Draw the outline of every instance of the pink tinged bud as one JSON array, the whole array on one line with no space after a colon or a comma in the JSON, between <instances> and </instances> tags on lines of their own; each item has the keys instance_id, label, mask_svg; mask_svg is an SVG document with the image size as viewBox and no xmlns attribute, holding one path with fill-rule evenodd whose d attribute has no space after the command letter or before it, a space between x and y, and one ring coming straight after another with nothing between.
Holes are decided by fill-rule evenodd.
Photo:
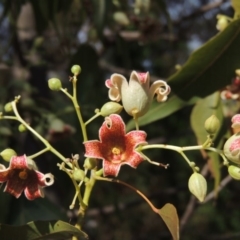
<instances>
[{"instance_id":1,"label":"pink tinged bud","mask_svg":"<svg viewBox=\"0 0 240 240\"><path fill-rule=\"evenodd\" d=\"M240 133L236 133L228 139L224 145L223 151L225 156L231 161L235 163L240 164Z\"/></svg>"},{"instance_id":2,"label":"pink tinged bud","mask_svg":"<svg viewBox=\"0 0 240 240\"><path fill-rule=\"evenodd\" d=\"M232 122L232 126L230 127L235 128L239 128L240 126L240 114L237 114L233 116L231 120Z\"/></svg>"}]
</instances>

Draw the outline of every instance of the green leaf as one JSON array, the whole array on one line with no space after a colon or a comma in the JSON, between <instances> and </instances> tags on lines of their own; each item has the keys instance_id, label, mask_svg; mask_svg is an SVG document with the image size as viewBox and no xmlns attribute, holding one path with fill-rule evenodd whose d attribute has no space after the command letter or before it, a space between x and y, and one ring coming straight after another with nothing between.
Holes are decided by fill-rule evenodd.
<instances>
[{"instance_id":1,"label":"green leaf","mask_svg":"<svg viewBox=\"0 0 240 240\"><path fill-rule=\"evenodd\" d=\"M139 126L141 126L146 125L150 123L168 116L178 110L188 105L189 105L193 104L196 100L196 99L191 102L187 102L182 100L175 95L173 96L172 96L167 100L168 101L163 103L153 102L153 103L149 111L143 116L138 119ZM127 124L126 129L127 127L127 131L131 130L131 129L135 128L135 124L133 120L130 120Z\"/></svg>"},{"instance_id":2,"label":"green leaf","mask_svg":"<svg viewBox=\"0 0 240 240\"><path fill-rule=\"evenodd\" d=\"M168 79L168 83L176 95L185 100L188 100L195 96L204 97L225 86L230 84L232 78L235 74L235 70L240 67L240 49L239 45L240 39L240 19L238 19L229 24L227 28L220 32L192 54L186 63L182 67L182 68Z\"/></svg>"},{"instance_id":3,"label":"green leaf","mask_svg":"<svg viewBox=\"0 0 240 240\"><path fill-rule=\"evenodd\" d=\"M163 220L167 226L174 240L178 240L179 238L179 221L176 209L172 204L168 203L167 203L160 209L159 209L158 213Z\"/></svg>"},{"instance_id":4,"label":"green leaf","mask_svg":"<svg viewBox=\"0 0 240 240\"><path fill-rule=\"evenodd\" d=\"M79 240L87 240L88 236L83 232L71 225L65 222L61 221L34 221L36 222L31 222L21 226L14 226L2 224L0 224L0 239L3 240L15 239L22 240L34 240L49 239L60 240L71 238L74 234L74 236L78 237Z\"/></svg>"},{"instance_id":5,"label":"green leaf","mask_svg":"<svg viewBox=\"0 0 240 240\"><path fill-rule=\"evenodd\" d=\"M240 15L240 1L238 0L231 0L232 4L232 6L234 10L237 15Z\"/></svg>"},{"instance_id":6,"label":"green leaf","mask_svg":"<svg viewBox=\"0 0 240 240\"><path fill-rule=\"evenodd\" d=\"M219 120L221 125L223 125L224 118L222 110L222 106L219 92L215 92L215 93L203 99L199 100L195 106L194 107L192 111L190 119L191 121L191 126L197 138L199 143L202 144L206 141L207 137L207 133L204 127L204 124L207 118L214 114ZM215 140L218 135L216 133Z\"/></svg>"},{"instance_id":7,"label":"green leaf","mask_svg":"<svg viewBox=\"0 0 240 240\"><path fill-rule=\"evenodd\" d=\"M221 127L214 137L214 142L215 146L222 147L222 140L223 132L226 133L226 128L224 124L224 120L222 104L220 97L220 92L215 92L215 93L203 99L199 100L192 110L191 117L191 126L195 134L199 144L203 144L207 138L207 133L204 127L204 124L207 118L208 118L213 114L219 119ZM217 189L219 185L221 176L220 167L220 158L218 154L210 152L207 152L210 159L209 166L212 173L214 177L214 187L215 193L217 193Z\"/></svg>"}]
</instances>

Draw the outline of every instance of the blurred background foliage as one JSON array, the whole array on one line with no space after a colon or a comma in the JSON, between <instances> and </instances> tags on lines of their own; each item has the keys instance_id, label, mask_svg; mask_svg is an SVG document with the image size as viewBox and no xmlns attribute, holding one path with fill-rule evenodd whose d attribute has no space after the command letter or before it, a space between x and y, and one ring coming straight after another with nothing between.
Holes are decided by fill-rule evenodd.
<instances>
[{"instance_id":1,"label":"blurred background foliage","mask_svg":"<svg viewBox=\"0 0 240 240\"><path fill-rule=\"evenodd\" d=\"M121 0L0 0L0 110L17 95L21 95L19 110L22 116L67 157L77 153L81 155L80 162L83 163L83 154L82 137L74 110L69 101L62 93L51 92L47 85L47 80L52 77L60 77L64 86L71 90L69 79L71 65L79 64L82 69L78 84L78 96L84 119L88 119L94 114L94 110L108 101L108 91L103 82L114 73L120 73L128 78L132 70L151 72L151 80L166 79L174 90L167 103L160 104L155 102L147 115L140 119L141 128L148 132L148 143L166 143L180 146L195 145L204 141L205 134L203 124L206 118L215 112L221 120L222 128L215 140L215 145L221 148L230 131L229 118L239 110L239 99L220 98L223 88L236 94L239 90L238 86L232 84L236 78L234 70L240 67L240 22L236 19L224 30L219 33L216 27L218 13L233 17L234 11L229 0ZM239 239L239 197L240 183L227 177L227 172L216 155L203 152L189 152L188 156L198 164L208 181L208 197L206 203L200 204L190 195L187 183L192 171L177 153L166 150L155 150L146 152L152 160L171 164L168 170L143 163L135 170L126 166L122 167L118 177L143 191L160 209L166 202L174 203L179 214L182 240L200 239ZM171 239L168 231L159 217L153 213L145 202L128 189L114 183L98 182L94 189L85 223L84 229L92 240L133 239L144 240ZM55 176L55 185L46 189L46 198L28 202L23 195L17 200L0 191L0 222L8 224L22 224L34 220L59 219L75 223L75 212L68 209L74 193L74 189L68 177L56 167L57 159L51 154L45 154L35 159L41 171L46 172L51 171ZM21 154L31 155L44 147L29 133L18 133L16 122L0 121L0 150L11 147ZM88 126L89 139L96 139L103 119L98 119ZM131 119L123 112L122 117L128 122L128 130L133 127ZM217 194L219 184L224 188Z\"/></svg>"}]
</instances>

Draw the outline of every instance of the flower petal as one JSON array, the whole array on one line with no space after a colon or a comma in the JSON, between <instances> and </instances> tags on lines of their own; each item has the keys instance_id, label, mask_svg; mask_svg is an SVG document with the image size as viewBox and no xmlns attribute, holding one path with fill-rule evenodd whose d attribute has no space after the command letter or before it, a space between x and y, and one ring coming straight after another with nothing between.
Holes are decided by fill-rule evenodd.
<instances>
[{"instance_id":1,"label":"flower petal","mask_svg":"<svg viewBox=\"0 0 240 240\"><path fill-rule=\"evenodd\" d=\"M128 159L127 157L127 161L126 161L122 164L126 164L129 165L134 168L135 168L144 160L142 156L138 153L137 152L133 152L129 157Z\"/></svg>"},{"instance_id":2,"label":"flower petal","mask_svg":"<svg viewBox=\"0 0 240 240\"><path fill-rule=\"evenodd\" d=\"M8 192L9 193L17 198L19 198L21 194L26 186L26 183L23 181L19 181L19 179L17 175L15 174L13 175L12 175L10 179L7 182L5 187L4 192Z\"/></svg>"},{"instance_id":3,"label":"flower petal","mask_svg":"<svg viewBox=\"0 0 240 240\"><path fill-rule=\"evenodd\" d=\"M154 94L157 94L157 100L158 102L162 102L167 100L167 97L171 90L169 86L165 81L161 80L159 80L155 81L151 86L150 89L150 93L153 98Z\"/></svg>"},{"instance_id":4,"label":"flower petal","mask_svg":"<svg viewBox=\"0 0 240 240\"><path fill-rule=\"evenodd\" d=\"M127 146L131 146L133 149L138 145L145 145L147 144L146 139L147 135L146 132L137 130L136 131L132 131L126 134L125 138L126 144Z\"/></svg>"},{"instance_id":5,"label":"flower petal","mask_svg":"<svg viewBox=\"0 0 240 240\"><path fill-rule=\"evenodd\" d=\"M32 185L28 185L25 189L24 192L27 199L29 200L33 200L37 198L45 196L44 195L44 194L41 188L38 188L40 187L36 184L30 184Z\"/></svg>"},{"instance_id":6,"label":"flower petal","mask_svg":"<svg viewBox=\"0 0 240 240\"><path fill-rule=\"evenodd\" d=\"M122 119L118 114L112 114L108 117L106 117L104 122L99 131L99 135L100 141L101 142L105 145L108 145L113 146L113 142L116 143L118 142L118 145L122 145L123 140L124 142L125 130L125 124Z\"/></svg>"},{"instance_id":7,"label":"flower petal","mask_svg":"<svg viewBox=\"0 0 240 240\"><path fill-rule=\"evenodd\" d=\"M22 155L24 156L14 156L11 158L9 168L12 169L24 169L28 168L27 159L26 155Z\"/></svg>"},{"instance_id":8,"label":"flower petal","mask_svg":"<svg viewBox=\"0 0 240 240\"><path fill-rule=\"evenodd\" d=\"M106 176L117 176L119 172L121 165L121 163L118 164L114 164L106 160L104 160L103 163L103 175Z\"/></svg>"},{"instance_id":9,"label":"flower petal","mask_svg":"<svg viewBox=\"0 0 240 240\"><path fill-rule=\"evenodd\" d=\"M6 169L6 167L4 165L0 164L0 183L7 181L9 178L9 174L8 176L9 170L10 169Z\"/></svg>"},{"instance_id":10,"label":"flower petal","mask_svg":"<svg viewBox=\"0 0 240 240\"><path fill-rule=\"evenodd\" d=\"M49 186L53 184L54 182L54 176L50 173L44 174L38 171L36 171L36 172L38 179L38 184L42 187Z\"/></svg>"},{"instance_id":11,"label":"flower petal","mask_svg":"<svg viewBox=\"0 0 240 240\"><path fill-rule=\"evenodd\" d=\"M83 143L85 147L85 156L87 157L94 158L98 158L103 159L101 147L101 143L100 142L96 140L91 140L93 141L87 141Z\"/></svg>"},{"instance_id":12,"label":"flower petal","mask_svg":"<svg viewBox=\"0 0 240 240\"><path fill-rule=\"evenodd\" d=\"M132 81L136 81L137 80L140 84L144 84L147 87L149 87L150 77L149 78L149 73L147 72L140 72L132 71L130 76L129 83L129 85Z\"/></svg>"}]
</instances>

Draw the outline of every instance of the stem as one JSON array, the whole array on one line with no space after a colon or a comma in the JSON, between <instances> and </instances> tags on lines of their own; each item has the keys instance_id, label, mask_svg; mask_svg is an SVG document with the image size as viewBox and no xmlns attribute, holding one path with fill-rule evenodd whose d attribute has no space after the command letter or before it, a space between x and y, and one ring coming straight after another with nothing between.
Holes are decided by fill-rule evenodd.
<instances>
[{"instance_id":1,"label":"stem","mask_svg":"<svg viewBox=\"0 0 240 240\"><path fill-rule=\"evenodd\" d=\"M21 97L19 96L16 100L11 102L11 103L13 110L14 113L18 121L24 125L27 129L41 141L46 147L50 151L57 156L64 162L69 166L71 167L72 166L71 163L69 163L63 155L62 155L45 139L31 127L30 126L30 125L25 122L19 114L16 105L16 101ZM17 120L14 117L10 118L10 116L7 118L10 119Z\"/></svg>"},{"instance_id":2,"label":"stem","mask_svg":"<svg viewBox=\"0 0 240 240\"><path fill-rule=\"evenodd\" d=\"M83 136L83 140L84 142L88 140L86 131L86 127L83 120L80 110L80 107L77 100L77 92L76 85L77 79L75 75L72 80L73 86L73 95L69 94L66 89L61 88L61 91L71 100L73 104L79 121L81 128Z\"/></svg>"},{"instance_id":3,"label":"stem","mask_svg":"<svg viewBox=\"0 0 240 240\"><path fill-rule=\"evenodd\" d=\"M30 156L27 156L32 159L50 150L49 147L47 147L42 150Z\"/></svg>"},{"instance_id":4,"label":"stem","mask_svg":"<svg viewBox=\"0 0 240 240\"><path fill-rule=\"evenodd\" d=\"M103 178L105 177L96 176L95 174L95 179L98 180L111 182L118 183L127 187L134 191L144 199L148 204L154 212L158 214L158 210L151 202L142 192L130 185L124 182L117 179Z\"/></svg>"},{"instance_id":5,"label":"stem","mask_svg":"<svg viewBox=\"0 0 240 240\"><path fill-rule=\"evenodd\" d=\"M85 122L85 126L98 117L102 115L100 114L102 113L98 112L96 114L87 121Z\"/></svg>"}]
</instances>

